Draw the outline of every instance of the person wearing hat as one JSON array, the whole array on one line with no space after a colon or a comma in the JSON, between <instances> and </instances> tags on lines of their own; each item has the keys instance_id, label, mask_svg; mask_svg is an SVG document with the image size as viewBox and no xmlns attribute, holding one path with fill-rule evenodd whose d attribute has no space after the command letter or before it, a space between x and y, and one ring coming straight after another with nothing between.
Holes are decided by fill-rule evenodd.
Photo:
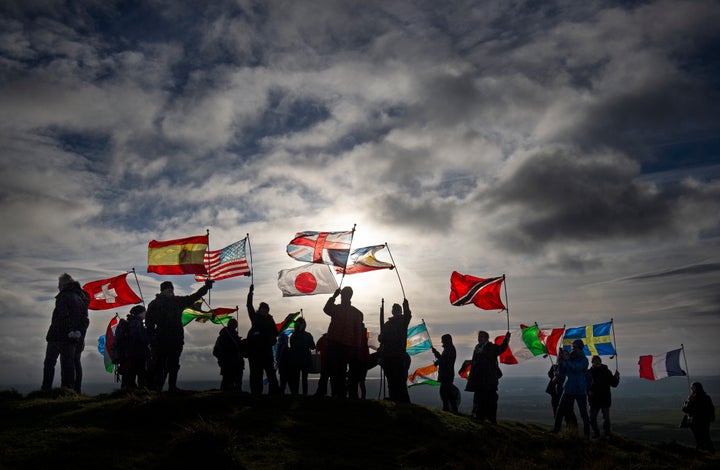
<instances>
[{"instance_id":1,"label":"person wearing hat","mask_svg":"<svg viewBox=\"0 0 720 470\"><path fill-rule=\"evenodd\" d=\"M149 344L147 332L144 323L147 311L143 305L135 305L131 309L125 322L121 321L116 328L113 346L117 352L120 359L118 373L121 377L121 388L128 389L144 388L148 386L146 365L149 354Z\"/></svg>"},{"instance_id":2,"label":"person wearing hat","mask_svg":"<svg viewBox=\"0 0 720 470\"><path fill-rule=\"evenodd\" d=\"M438 352L433 346L432 351L436 358L435 364L438 368L438 380L440 383L440 389L439 391L443 406L443 411L450 411L454 413L458 413L458 405L460 393L454 383L454 373L456 358L456 349L453 343L452 336L448 334L441 335L441 342L443 349L442 353Z\"/></svg>"},{"instance_id":3,"label":"person wearing hat","mask_svg":"<svg viewBox=\"0 0 720 470\"><path fill-rule=\"evenodd\" d=\"M55 298L55 307L53 311L50 327L46 336L47 345L43 371L43 381L40 390L50 390L52 387L57 359L60 358L61 378L61 386L74 389L77 393L81 392L82 373L81 356L84 346L84 338L89 325L88 308L90 297L69 274L64 273L58 277L58 293Z\"/></svg>"},{"instance_id":4,"label":"person wearing hat","mask_svg":"<svg viewBox=\"0 0 720 470\"><path fill-rule=\"evenodd\" d=\"M269 305L265 302L261 302L256 310L253 304L254 292L254 284L251 283L246 301L246 306L251 326L247 334L249 376L250 393L259 396L263 391L263 374L267 378L269 395L279 395L281 391L275 371L275 362L273 347L277 342L278 332L275 322L271 314Z\"/></svg>"},{"instance_id":5,"label":"person wearing hat","mask_svg":"<svg viewBox=\"0 0 720 470\"><path fill-rule=\"evenodd\" d=\"M565 358L558 356L558 372L566 377L562 394L556 415L552 432L556 433L560 431L563 418L573 408L575 401L579 409L579 413L583 422L583 432L586 439L590 438L590 425L587 406L587 385L586 374L588 374L589 362L584 352L584 344L582 340L577 339L572 342L572 347L569 355Z\"/></svg>"},{"instance_id":6,"label":"person wearing hat","mask_svg":"<svg viewBox=\"0 0 720 470\"><path fill-rule=\"evenodd\" d=\"M186 296L175 296L173 283L169 281L162 282L160 286L160 293L148 304L146 319L146 326L150 343L151 353L151 366L148 372L152 387L161 392L167 378L169 391L178 393L177 379L184 342L184 329L182 321L182 313L184 309L191 306L203 297L212 287L213 281L208 279L203 286L194 293Z\"/></svg>"}]
</instances>

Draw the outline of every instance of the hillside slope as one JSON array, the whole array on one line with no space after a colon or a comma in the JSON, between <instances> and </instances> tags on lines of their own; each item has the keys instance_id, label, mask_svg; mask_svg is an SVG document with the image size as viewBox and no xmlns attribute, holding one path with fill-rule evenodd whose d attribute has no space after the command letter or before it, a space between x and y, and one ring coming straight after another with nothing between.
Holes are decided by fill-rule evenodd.
<instances>
[{"instance_id":1,"label":"hillside slope","mask_svg":"<svg viewBox=\"0 0 720 470\"><path fill-rule=\"evenodd\" d=\"M144 392L128 393L122 391L90 397L55 391L52 397L35 394L27 396L4 392L0 401L0 469L77 469L190 468L305 469L340 468L349 469L410 468L417 469L508 468L512 469L557 468L603 469L607 468L700 469L720 468L720 459L676 443L645 444L619 436L588 442L569 434L552 435L536 425L505 421L496 426L476 424L466 416L458 416L422 406L402 405L376 400L355 401L308 397L259 397L215 391L191 392L175 395Z\"/></svg>"}]
</instances>

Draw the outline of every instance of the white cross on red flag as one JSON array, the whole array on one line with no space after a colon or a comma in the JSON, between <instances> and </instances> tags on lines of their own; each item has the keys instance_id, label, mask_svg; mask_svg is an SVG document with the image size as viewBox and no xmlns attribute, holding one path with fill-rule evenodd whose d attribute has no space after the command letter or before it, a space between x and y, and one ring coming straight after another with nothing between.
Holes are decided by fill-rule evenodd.
<instances>
[{"instance_id":1,"label":"white cross on red flag","mask_svg":"<svg viewBox=\"0 0 720 470\"><path fill-rule=\"evenodd\" d=\"M127 272L120 275L109 279L93 281L88 283L83 286L83 290L90 296L90 303L88 308L92 310L101 310L115 308L125 305L141 303L142 299L133 292L126 280Z\"/></svg>"}]
</instances>

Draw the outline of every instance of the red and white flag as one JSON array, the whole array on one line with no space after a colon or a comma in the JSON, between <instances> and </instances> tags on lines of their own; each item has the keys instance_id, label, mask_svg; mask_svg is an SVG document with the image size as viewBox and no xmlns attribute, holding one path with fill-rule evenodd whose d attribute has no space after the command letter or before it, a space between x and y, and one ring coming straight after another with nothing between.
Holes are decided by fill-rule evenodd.
<instances>
[{"instance_id":1,"label":"red and white flag","mask_svg":"<svg viewBox=\"0 0 720 470\"><path fill-rule=\"evenodd\" d=\"M93 281L88 283L83 286L83 290L90 296L90 303L88 308L94 310L102 310L120 307L124 305L135 304L142 302L142 299L133 292L126 280L127 272L120 275L109 279Z\"/></svg>"},{"instance_id":2,"label":"red and white flag","mask_svg":"<svg viewBox=\"0 0 720 470\"><path fill-rule=\"evenodd\" d=\"M278 286L282 292L284 297L291 296L311 295L320 294L333 294L338 287L337 282L329 266L324 264L318 264L312 263L296 268L278 271Z\"/></svg>"}]
</instances>

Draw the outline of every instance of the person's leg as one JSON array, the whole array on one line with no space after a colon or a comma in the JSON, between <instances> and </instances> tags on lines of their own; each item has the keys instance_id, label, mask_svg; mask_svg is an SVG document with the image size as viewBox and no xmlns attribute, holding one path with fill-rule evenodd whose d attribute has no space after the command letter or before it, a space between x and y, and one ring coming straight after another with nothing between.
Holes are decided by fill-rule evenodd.
<instances>
[{"instance_id":1,"label":"person's leg","mask_svg":"<svg viewBox=\"0 0 720 470\"><path fill-rule=\"evenodd\" d=\"M487 411L489 421L494 424L497 424L497 411L498 399L499 397L497 391L492 391L488 393L488 413Z\"/></svg>"},{"instance_id":2,"label":"person's leg","mask_svg":"<svg viewBox=\"0 0 720 470\"><path fill-rule=\"evenodd\" d=\"M168 391L181 391L177 386L177 382L178 374L180 366L180 358L182 351L182 346L177 347L177 345L168 352L167 360L168 376Z\"/></svg>"},{"instance_id":3,"label":"person's leg","mask_svg":"<svg viewBox=\"0 0 720 470\"><path fill-rule=\"evenodd\" d=\"M59 343L60 347L61 384L62 387L74 389L75 385L75 351L76 347L75 343L65 342Z\"/></svg>"},{"instance_id":4,"label":"person's leg","mask_svg":"<svg viewBox=\"0 0 720 470\"><path fill-rule=\"evenodd\" d=\"M611 432L610 411L610 407L604 407L601 409L603 421L603 430L604 434L609 435Z\"/></svg>"},{"instance_id":5,"label":"person's leg","mask_svg":"<svg viewBox=\"0 0 720 470\"><path fill-rule=\"evenodd\" d=\"M567 394L563 393L559 399L557 411L555 415L555 419L553 428L553 432L558 432L561 430L563 418L572 404Z\"/></svg>"},{"instance_id":6,"label":"person's leg","mask_svg":"<svg viewBox=\"0 0 720 470\"><path fill-rule=\"evenodd\" d=\"M280 395L280 388L275 370L274 362L274 358L273 354L272 349L268 349L265 353L264 360L264 369L265 375L268 381L268 388L269 394L274 395Z\"/></svg>"},{"instance_id":7,"label":"person's leg","mask_svg":"<svg viewBox=\"0 0 720 470\"><path fill-rule=\"evenodd\" d=\"M82 353L84 349L84 336L75 345L73 356L74 370L74 379L73 388L77 393L81 393L82 382L83 374L81 360Z\"/></svg>"},{"instance_id":8,"label":"person's leg","mask_svg":"<svg viewBox=\"0 0 720 470\"><path fill-rule=\"evenodd\" d=\"M302 392L303 396L307 396L308 392L308 381L309 367L304 367L302 368L301 369L301 382Z\"/></svg>"},{"instance_id":9,"label":"person's leg","mask_svg":"<svg viewBox=\"0 0 720 470\"><path fill-rule=\"evenodd\" d=\"M250 388L251 394L256 395L261 395L263 391L263 369L261 359L258 355L252 355L249 359L250 377L249 375Z\"/></svg>"},{"instance_id":10,"label":"person's leg","mask_svg":"<svg viewBox=\"0 0 720 470\"><path fill-rule=\"evenodd\" d=\"M47 343L45 357L43 365L43 382L42 380L41 390L50 390L52 387L54 379L55 368L60 352L60 346L58 342L51 341Z\"/></svg>"},{"instance_id":11,"label":"person's leg","mask_svg":"<svg viewBox=\"0 0 720 470\"><path fill-rule=\"evenodd\" d=\"M580 415L583 422L583 432L585 437L588 438L590 437L590 426L587 407L587 395L575 395L575 399L578 405Z\"/></svg>"},{"instance_id":12,"label":"person's leg","mask_svg":"<svg viewBox=\"0 0 720 470\"><path fill-rule=\"evenodd\" d=\"M590 410L589 416L590 420L590 424L593 432L593 437L599 437L600 433L597 421L597 416L601 409L598 407L590 405ZM604 417L604 410L603 415Z\"/></svg>"}]
</instances>

